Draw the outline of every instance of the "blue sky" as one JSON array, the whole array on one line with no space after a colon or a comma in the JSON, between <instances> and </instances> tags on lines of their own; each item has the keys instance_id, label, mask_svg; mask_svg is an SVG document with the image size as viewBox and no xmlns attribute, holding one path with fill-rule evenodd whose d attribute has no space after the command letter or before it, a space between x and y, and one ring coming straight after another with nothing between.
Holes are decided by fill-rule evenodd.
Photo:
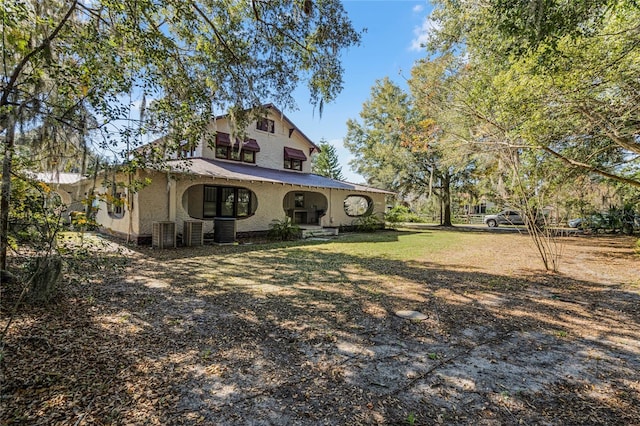
<instances>
[{"instance_id":1,"label":"blue sky","mask_svg":"<svg viewBox=\"0 0 640 426\"><path fill-rule=\"evenodd\" d=\"M299 111L283 111L310 139L317 143L323 138L336 147L345 180L357 183L364 182L363 178L352 171L348 164L352 157L350 153L343 145L343 139L347 132L346 121L350 118L358 118L364 102L369 98L371 89L377 80L387 77L402 87L406 87L405 80L410 77L410 71L414 61L426 57L426 52L420 46L430 27L428 17L432 8L428 1L392 0L345 0L343 4L356 30L366 28L367 32L363 34L361 46L350 49L343 54L341 59L345 73L343 90L334 102L325 105L322 118L308 102L308 92L305 86L295 92Z\"/></svg>"}]
</instances>

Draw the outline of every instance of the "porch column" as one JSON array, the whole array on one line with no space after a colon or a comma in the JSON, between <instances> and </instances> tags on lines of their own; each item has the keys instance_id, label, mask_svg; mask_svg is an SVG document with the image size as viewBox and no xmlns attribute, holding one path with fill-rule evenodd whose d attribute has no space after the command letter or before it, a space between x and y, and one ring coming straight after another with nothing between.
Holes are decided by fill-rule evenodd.
<instances>
[{"instance_id":1,"label":"porch column","mask_svg":"<svg viewBox=\"0 0 640 426\"><path fill-rule=\"evenodd\" d=\"M172 179L168 176L168 197L169 217L169 221L176 221L177 203L177 182Z\"/></svg>"}]
</instances>

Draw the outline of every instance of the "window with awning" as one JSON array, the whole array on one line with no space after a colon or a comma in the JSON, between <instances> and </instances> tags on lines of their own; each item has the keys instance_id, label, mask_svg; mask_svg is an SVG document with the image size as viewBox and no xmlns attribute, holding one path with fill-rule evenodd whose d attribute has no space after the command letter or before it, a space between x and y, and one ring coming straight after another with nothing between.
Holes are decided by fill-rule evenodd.
<instances>
[{"instance_id":1,"label":"window with awning","mask_svg":"<svg viewBox=\"0 0 640 426\"><path fill-rule=\"evenodd\" d=\"M302 171L302 163L307 160L307 158L302 150L294 149L295 148L284 147L284 168L286 169Z\"/></svg>"},{"instance_id":2,"label":"window with awning","mask_svg":"<svg viewBox=\"0 0 640 426\"><path fill-rule=\"evenodd\" d=\"M215 152L216 158L239 161L251 163L255 163L255 153L260 151L260 147L255 139L251 139L245 140L241 145L239 140L236 140L232 147L230 135L228 133L218 132L216 135L216 148Z\"/></svg>"},{"instance_id":3,"label":"window with awning","mask_svg":"<svg viewBox=\"0 0 640 426\"><path fill-rule=\"evenodd\" d=\"M306 161L308 159L307 158L302 150L294 149L295 148L284 147L284 158L287 159L294 159L302 161Z\"/></svg>"}]
</instances>

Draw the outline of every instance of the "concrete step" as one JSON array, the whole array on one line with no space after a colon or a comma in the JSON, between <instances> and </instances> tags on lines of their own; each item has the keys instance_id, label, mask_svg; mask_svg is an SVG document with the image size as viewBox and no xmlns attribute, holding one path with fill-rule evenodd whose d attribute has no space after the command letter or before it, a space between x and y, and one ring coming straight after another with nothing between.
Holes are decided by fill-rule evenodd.
<instances>
[{"instance_id":1,"label":"concrete step","mask_svg":"<svg viewBox=\"0 0 640 426\"><path fill-rule=\"evenodd\" d=\"M338 227L330 228L316 227L308 228L304 227L301 228L302 232L302 238L304 239L308 238L317 237L338 236Z\"/></svg>"}]
</instances>

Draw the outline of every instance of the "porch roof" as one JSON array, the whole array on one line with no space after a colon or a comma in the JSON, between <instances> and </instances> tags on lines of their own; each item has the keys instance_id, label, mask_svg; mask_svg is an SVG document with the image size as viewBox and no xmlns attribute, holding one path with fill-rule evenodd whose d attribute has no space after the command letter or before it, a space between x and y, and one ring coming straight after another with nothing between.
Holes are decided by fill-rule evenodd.
<instances>
[{"instance_id":1,"label":"porch roof","mask_svg":"<svg viewBox=\"0 0 640 426\"><path fill-rule=\"evenodd\" d=\"M265 168L238 163L224 162L201 158L194 158L187 160L175 160L167 162L174 172L241 181L252 182L266 182L295 185L316 188L327 188L351 191L378 193L393 195L393 192L352 183L340 181L313 174Z\"/></svg>"},{"instance_id":2,"label":"porch roof","mask_svg":"<svg viewBox=\"0 0 640 426\"><path fill-rule=\"evenodd\" d=\"M35 179L47 184L55 184L72 185L77 183L81 181L85 178L82 174L77 173L73 173L57 172L39 172L34 174Z\"/></svg>"}]
</instances>

